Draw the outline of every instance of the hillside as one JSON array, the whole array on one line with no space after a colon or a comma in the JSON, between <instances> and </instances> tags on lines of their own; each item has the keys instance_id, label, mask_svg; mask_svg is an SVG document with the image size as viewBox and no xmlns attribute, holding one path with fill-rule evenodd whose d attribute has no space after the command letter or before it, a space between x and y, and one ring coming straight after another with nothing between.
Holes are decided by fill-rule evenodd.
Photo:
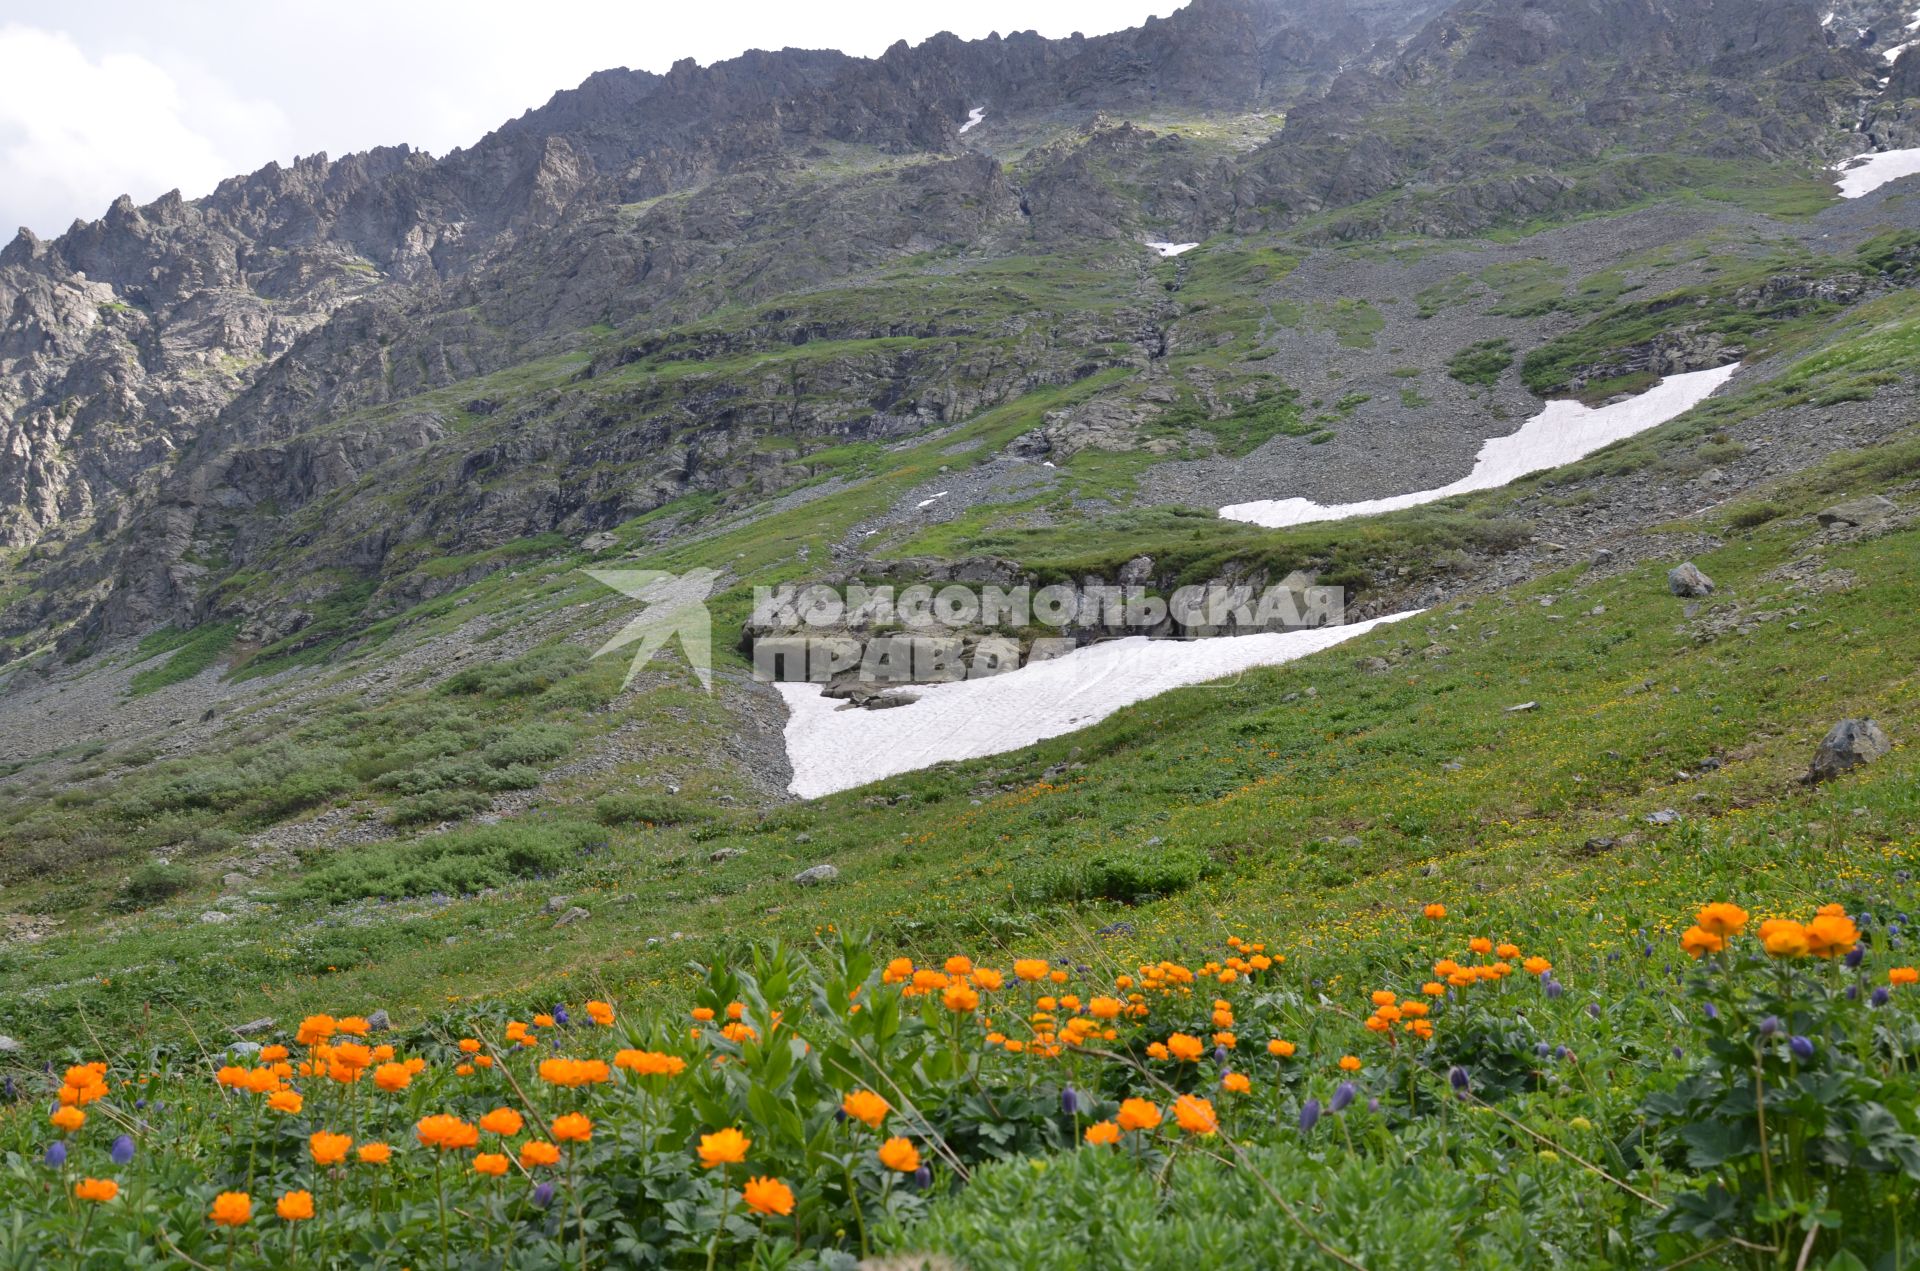
<instances>
[{"instance_id":1,"label":"hillside","mask_svg":"<svg viewBox=\"0 0 1920 1271\"><path fill-rule=\"evenodd\" d=\"M457 152L313 156L0 250L0 1196L0 1265L887 1266L1910 1266L1920 1221L1920 987L1913 987L1920 572L1920 12L1875 0L1196 0L1170 18L1104 37L935 39L870 60L791 48L664 74L609 69ZM767 684L755 663L805 630L755 615L756 588L911 586L1338 588L1350 628L1265 634L1237 618L1129 653L1098 620L1061 628L1074 652L996 680ZM605 571L711 577L712 691L674 643L636 673L609 646L637 613ZM952 650L1038 656L1039 622L936 624ZM1842 720L1874 721L1858 763L1808 777L1822 739ZM328 1157L331 1133L393 1145L392 1162ZM887 641L905 628L847 620L829 638ZM1669 574L1688 561L1712 580L1687 596Z\"/></svg>"}]
</instances>

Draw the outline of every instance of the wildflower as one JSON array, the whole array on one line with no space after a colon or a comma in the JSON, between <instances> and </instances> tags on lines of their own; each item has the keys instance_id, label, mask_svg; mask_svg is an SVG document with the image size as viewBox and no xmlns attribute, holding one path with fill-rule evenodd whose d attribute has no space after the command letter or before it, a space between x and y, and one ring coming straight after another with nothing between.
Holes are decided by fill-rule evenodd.
<instances>
[{"instance_id":1,"label":"wildflower","mask_svg":"<svg viewBox=\"0 0 1920 1271\"><path fill-rule=\"evenodd\" d=\"M110 1202L118 1196L119 1188L117 1181L108 1179L84 1178L74 1185L74 1194L77 1199L98 1203Z\"/></svg>"},{"instance_id":2,"label":"wildflower","mask_svg":"<svg viewBox=\"0 0 1920 1271\"><path fill-rule=\"evenodd\" d=\"M1117 999L1110 997L1100 996L1092 999L1087 1005L1088 1013L1098 1020L1112 1020L1118 1018L1124 1011L1124 1004Z\"/></svg>"},{"instance_id":3,"label":"wildflower","mask_svg":"<svg viewBox=\"0 0 1920 1271\"><path fill-rule=\"evenodd\" d=\"M1127 1131L1151 1130L1162 1122L1162 1111L1153 1101L1137 1098L1129 1098L1122 1102L1117 1112L1116 1121L1120 1129Z\"/></svg>"},{"instance_id":4,"label":"wildflower","mask_svg":"<svg viewBox=\"0 0 1920 1271\"><path fill-rule=\"evenodd\" d=\"M604 1001L592 1000L585 1003L585 1009L594 1024L604 1027L609 1026L614 1022L615 1014L613 1007Z\"/></svg>"},{"instance_id":5,"label":"wildflower","mask_svg":"<svg viewBox=\"0 0 1920 1271\"><path fill-rule=\"evenodd\" d=\"M860 1090L848 1093L842 1100L841 1107L848 1117L862 1122L872 1129L878 1129L891 1109L884 1098L870 1091Z\"/></svg>"},{"instance_id":6,"label":"wildflower","mask_svg":"<svg viewBox=\"0 0 1920 1271\"><path fill-rule=\"evenodd\" d=\"M68 1148L63 1140L55 1140L46 1149L43 1159L46 1165L53 1168L63 1168L68 1158Z\"/></svg>"},{"instance_id":7,"label":"wildflower","mask_svg":"<svg viewBox=\"0 0 1920 1271\"><path fill-rule=\"evenodd\" d=\"M463 1038L457 1043L458 1049L467 1054L477 1054L482 1047L480 1040L473 1038Z\"/></svg>"},{"instance_id":8,"label":"wildflower","mask_svg":"<svg viewBox=\"0 0 1920 1271\"><path fill-rule=\"evenodd\" d=\"M1760 938L1768 954L1776 958L1795 959L1806 956L1811 951L1807 929L1797 922L1783 919L1771 919L1760 928Z\"/></svg>"},{"instance_id":9,"label":"wildflower","mask_svg":"<svg viewBox=\"0 0 1920 1271\"><path fill-rule=\"evenodd\" d=\"M590 1141L592 1134L592 1123L588 1117L580 1113L568 1113L555 1118L549 1127L554 1140L580 1142Z\"/></svg>"},{"instance_id":10,"label":"wildflower","mask_svg":"<svg viewBox=\"0 0 1920 1271\"><path fill-rule=\"evenodd\" d=\"M309 1135L309 1151L315 1164L328 1167L343 1161L352 1144L351 1135L321 1131Z\"/></svg>"},{"instance_id":11,"label":"wildflower","mask_svg":"<svg viewBox=\"0 0 1920 1271\"><path fill-rule=\"evenodd\" d=\"M1812 1040L1804 1036L1796 1035L1789 1040L1789 1048L1793 1055L1803 1061L1811 1060L1815 1053L1815 1046Z\"/></svg>"},{"instance_id":12,"label":"wildflower","mask_svg":"<svg viewBox=\"0 0 1920 1271\"><path fill-rule=\"evenodd\" d=\"M536 1207L544 1210L552 1203L555 1193L554 1185L549 1182L541 1182L533 1189L532 1200Z\"/></svg>"},{"instance_id":13,"label":"wildflower","mask_svg":"<svg viewBox=\"0 0 1920 1271\"><path fill-rule=\"evenodd\" d=\"M1163 1061L1171 1057L1167 1046L1160 1042L1149 1043L1146 1049L1149 1058Z\"/></svg>"},{"instance_id":14,"label":"wildflower","mask_svg":"<svg viewBox=\"0 0 1920 1271\"><path fill-rule=\"evenodd\" d=\"M1850 950L1860 940L1860 934L1854 923L1842 913L1822 913L1805 927L1809 952L1818 957L1830 958Z\"/></svg>"},{"instance_id":15,"label":"wildflower","mask_svg":"<svg viewBox=\"0 0 1920 1271\"><path fill-rule=\"evenodd\" d=\"M698 1151L703 1168L710 1169L724 1165L741 1163L744 1159L752 1142L737 1129L729 1127L701 1137Z\"/></svg>"},{"instance_id":16,"label":"wildflower","mask_svg":"<svg viewBox=\"0 0 1920 1271\"><path fill-rule=\"evenodd\" d=\"M442 1150L468 1148L478 1143L478 1131L476 1127L454 1116L446 1114L437 1114L421 1118L416 1125L416 1136L423 1145Z\"/></svg>"},{"instance_id":17,"label":"wildflower","mask_svg":"<svg viewBox=\"0 0 1920 1271\"><path fill-rule=\"evenodd\" d=\"M248 1194L241 1192L223 1192L217 1196L209 1214L209 1220L219 1226L238 1227L252 1221L252 1199Z\"/></svg>"},{"instance_id":18,"label":"wildflower","mask_svg":"<svg viewBox=\"0 0 1920 1271\"><path fill-rule=\"evenodd\" d=\"M1890 968L1888 974L1888 980L1890 985L1912 985L1920 982L1920 969L1912 966Z\"/></svg>"},{"instance_id":19,"label":"wildflower","mask_svg":"<svg viewBox=\"0 0 1920 1271\"><path fill-rule=\"evenodd\" d=\"M263 1047L258 1054L258 1059L264 1063L276 1063L287 1060L289 1056L288 1048L284 1045L274 1044Z\"/></svg>"},{"instance_id":20,"label":"wildflower","mask_svg":"<svg viewBox=\"0 0 1920 1271\"><path fill-rule=\"evenodd\" d=\"M900 1137L887 1139L876 1151L876 1155L881 1164L900 1173L912 1173L920 1168L921 1162L917 1149L910 1140Z\"/></svg>"},{"instance_id":21,"label":"wildflower","mask_svg":"<svg viewBox=\"0 0 1920 1271\"><path fill-rule=\"evenodd\" d=\"M1758 1025L1758 1032L1762 1038L1770 1038L1779 1032L1782 1026L1781 1020L1776 1016L1769 1015L1763 1018Z\"/></svg>"},{"instance_id":22,"label":"wildflower","mask_svg":"<svg viewBox=\"0 0 1920 1271\"><path fill-rule=\"evenodd\" d=\"M276 1200L276 1212L279 1218L288 1222L308 1220L314 1217L314 1203L311 1193L303 1190L284 1193Z\"/></svg>"},{"instance_id":23,"label":"wildflower","mask_svg":"<svg viewBox=\"0 0 1920 1271\"><path fill-rule=\"evenodd\" d=\"M1863 963L1866 952L1864 944L1856 943L1844 956L1843 960L1848 969L1856 969Z\"/></svg>"},{"instance_id":24,"label":"wildflower","mask_svg":"<svg viewBox=\"0 0 1920 1271\"><path fill-rule=\"evenodd\" d=\"M1447 991L1446 985L1436 982L1427 982L1422 985L1421 993L1425 996L1440 997L1445 995Z\"/></svg>"},{"instance_id":25,"label":"wildflower","mask_svg":"<svg viewBox=\"0 0 1920 1271\"><path fill-rule=\"evenodd\" d=\"M1193 1095L1181 1095L1174 1102L1173 1109L1176 1122L1183 1131L1199 1136L1210 1136L1218 1131L1218 1118L1210 1101Z\"/></svg>"},{"instance_id":26,"label":"wildflower","mask_svg":"<svg viewBox=\"0 0 1920 1271\"><path fill-rule=\"evenodd\" d=\"M1526 959L1522 965L1524 970L1537 977L1552 971L1552 962L1542 957L1534 956Z\"/></svg>"},{"instance_id":27,"label":"wildflower","mask_svg":"<svg viewBox=\"0 0 1920 1271\"><path fill-rule=\"evenodd\" d=\"M473 1160L473 1171L482 1175L496 1177L503 1175L508 1171L510 1163L506 1155L498 1153L478 1153Z\"/></svg>"},{"instance_id":28,"label":"wildflower","mask_svg":"<svg viewBox=\"0 0 1920 1271\"><path fill-rule=\"evenodd\" d=\"M1870 1005L1877 1008L1887 1005L1890 1000L1890 992L1888 988L1883 986L1875 988L1869 998Z\"/></svg>"},{"instance_id":29,"label":"wildflower","mask_svg":"<svg viewBox=\"0 0 1920 1271\"><path fill-rule=\"evenodd\" d=\"M334 1035L338 1025L332 1017L324 1015L313 1015L305 1018L299 1026L295 1037L299 1044L310 1048Z\"/></svg>"},{"instance_id":30,"label":"wildflower","mask_svg":"<svg viewBox=\"0 0 1920 1271\"><path fill-rule=\"evenodd\" d=\"M1033 982L1047 977L1049 968L1045 960L1035 959L1020 959L1015 961L1013 967L1016 977L1024 981Z\"/></svg>"},{"instance_id":31,"label":"wildflower","mask_svg":"<svg viewBox=\"0 0 1920 1271\"><path fill-rule=\"evenodd\" d=\"M1238 1094L1250 1092L1251 1086L1250 1079L1245 1075L1240 1073L1227 1073L1222 1077L1221 1084L1223 1089L1229 1092Z\"/></svg>"},{"instance_id":32,"label":"wildflower","mask_svg":"<svg viewBox=\"0 0 1920 1271\"><path fill-rule=\"evenodd\" d=\"M1723 938L1738 934L1746 925L1749 919L1748 912L1733 903L1715 902L1702 906L1695 919L1698 927L1716 936Z\"/></svg>"},{"instance_id":33,"label":"wildflower","mask_svg":"<svg viewBox=\"0 0 1920 1271\"><path fill-rule=\"evenodd\" d=\"M1447 915L1447 908L1441 903L1430 903L1424 907L1423 914L1427 919L1436 921L1444 919Z\"/></svg>"},{"instance_id":34,"label":"wildflower","mask_svg":"<svg viewBox=\"0 0 1920 1271\"><path fill-rule=\"evenodd\" d=\"M1118 1142L1121 1136L1120 1127L1113 1120L1102 1120L1089 1126L1083 1136L1088 1144L1094 1146L1107 1146Z\"/></svg>"},{"instance_id":35,"label":"wildflower","mask_svg":"<svg viewBox=\"0 0 1920 1271\"><path fill-rule=\"evenodd\" d=\"M283 1090L274 1093L267 1098L268 1106L274 1110L290 1115L297 1115L303 1108L303 1098L298 1092Z\"/></svg>"},{"instance_id":36,"label":"wildflower","mask_svg":"<svg viewBox=\"0 0 1920 1271\"><path fill-rule=\"evenodd\" d=\"M1079 1097L1077 1091L1070 1085L1063 1088L1061 1095L1061 1105L1063 1114L1070 1117L1076 1115L1079 1109Z\"/></svg>"},{"instance_id":37,"label":"wildflower","mask_svg":"<svg viewBox=\"0 0 1920 1271\"><path fill-rule=\"evenodd\" d=\"M49 1119L55 1127L66 1133L75 1132L83 1126L88 1115L75 1106L62 1106L54 1111Z\"/></svg>"},{"instance_id":38,"label":"wildflower","mask_svg":"<svg viewBox=\"0 0 1920 1271\"><path fill-rule=\"evenodd\" d=\"M1267 1045L1268 1053L1278 1058L1290 1058L1297 1052L1297 1046L1292 1042L1277 1038L1269 1041Z\"/></svg>"},{"instance_id":39,"label":"wildflower","mask_svg":"<svg viewBox=\"0 0 1920 1271\"><path fill-rule=\"evenodd\" d=\"M577 1088L585 1085L603 1083L610 1079L610 1073L607 1063L599 1060L578 1060L560 1057L543 1060L538 1067L539 1077L548 1083L568 1088Z\"/></svg>"},{"instance_id":40,"label":"wildflower","mask_svg":"<svg viewBox=\"0 0 1920 1271\"><path fill-rule=\"evenodd\" d=\"M978 993L965 983L954 983L943 990L942 1001L946 1009L958 1013L970 1012L976 1009L979 1003Z\"/></svg>"},{"instance_id":41,"label":"wildflower","mask_svg":"<svg viewBox=\"0 0 1920 1271\"><path fill-rule=\"evenodd\" d=\"M555 1015L544 1013L538 1013L533 1018L534 1027L551 1028L556 1026L557 1021Z\"/></svg>"},{"instance_id":42,"label":"wildflower","mask_svg":"<svg viewBox=\"0 0 1920 1271\"><path fill-rule=\"evenodd\" d=\"M1469 947L1472 952L1484 955L1492 952L1493 948L1491 940L1485 937L1474 937L1469 940Z\"/></svg>"},{"instance_id":43,"label":"wildflower","mask_svg":"<svg viewBox=\"0 0 1920 1271\"><path fill-rule=\"evenodd\" d=\"M1470 1080L1468 1072L1464 1067L1456 1066L1449 1071L1449 1082L1453 1089L1463 1096L1469 1093L1470 1087Z\"/></svg>"},{"instance_id":44,"label":"wildflower","mask_svg":"<svg viewBox=\"0 0 1920 1271\"><path fill-rule=\"evenodd\" d=\"M1167 1040L1165 1044L1169 1054L1175 1059L1184 1062L1197 1062L1204 1052L1204 1045L1198 1038L1182 1033L1173 1033Z\"/></svg>"},{"instance_id":45,"label":"wildflower","mask_svg":"<svg viewBox=\"0 0 1920 1271\"><path fill-rule=\"evenodd\" d=\"M111 1145L109 1155L114 1164L121 1166L129 1165L135 1157L135 1143L131 1136L126 1134L121 1134L115 1138Z\"/></svg>"},{"instance_id":46,"label":"wildflower","mask_svg":"<svg viewBox=\"0 0 1920 1271\"><path fill-rule=\"evenodd\" d=\"M357 1150L356 1154L359 1160L367 1164L380 1165L388 1163L391 1158L392 1149L388 1144L377 1142L362 1145Z\"/></svg>"},{"instance_id":47,"label":"wildflower","mask_svg":"<svg viewBox=\"0 0 1920 1271\"><path fill-rule=\"evenodd\" d=\"M509 1137L520 1133L523 1126L523 1119L520 1113L509 1107L500 1107L489 1112L480 1118L479 1125L482 1130L498 1136Z\"/></svg>"},{"instance_id":48,"label":"wildflower","mask_svg":"<svg viewBox=\"0 0 1920 1271\"><path fill-rule=\"evenodd\" d=\"M748 1208L760 1214L785 1217L792 1213L795 1202L794 1193L785 1183L770 1177L757 1177L748 1179L742 1191L742 1197Z\"/></svg>"},{"instance_id":49,"label":"wildflower","mask_svg":"<svg viewBox=\"0 0 1920 1271\"><path fill-rule=\"evenodd\" d=\"M557 1164L560 1158L560 1150L556 1145L545 1140L533 1139L523 1144L520 1149L519 1158L522 1165L529 1169Z\"/></svg>"},{"instance_id":50,"label":"wildflower","mask_svg":"<svg viewBox=\"0 0 1920 1271\"><path fill-rule=\"evenodd\" d=\"M1299 1128L1302 1133L1310 1132L1317 1123L1321 1114L1321 1105L1317 1099L1309 1098L1302 1104L1299 1120Z\"/></svg>"},{"instance_id":51,"label":"wildflower","mask_svg":"<svg viewBox=\"0 0 1920 1271\"><path fill-rule=\"evenodd\" d=\"M358 1037L365 1037L370 1031L370 1024L365 1018L356 1016L341 1017L336 1024L337 1032Z\"/></svg>"},{"instance_id":52,"label":"wildflower","mask_svg":"<svg viewBox=\"0 0 1920 1271\"><path fill-rule=\"evenodd\" d=\"M1345 1055L1338 1062L1338 1066L1341 1070L1349 1072L1358 1071L1362 1068L1363 1064L1358 1057L1351 1055Z\"/></svg>"},{"instance_id":53,"label":"wildflower","mask_svg":"<svg viewBox=\"0 0 1920 1271\"><path fill-rule=\"evenodd\" d=\"M1342 1112L1350 1105L1357 1094L1357 1087L1351 1081L1343 1081L1338 1086L1328 1105L1328 1110L1337 1114Z\"/></svg>"}]
</instances>

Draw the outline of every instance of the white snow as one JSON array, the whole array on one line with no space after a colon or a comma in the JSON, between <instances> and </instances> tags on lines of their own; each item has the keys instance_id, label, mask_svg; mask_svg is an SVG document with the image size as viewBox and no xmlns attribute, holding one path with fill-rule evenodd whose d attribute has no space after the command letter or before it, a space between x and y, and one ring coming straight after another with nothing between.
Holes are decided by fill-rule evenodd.
<instances>
[{"instance_id":1,"label":"white snow","mask_svg":"<svg viewBox=\"0 0 1920 1271\"><path fill-rule=\"evenodd\" d=\"M1913 42L1894 46L1885 51L1884 58L1890 64L1897 61L1907 49L1916 46Z\"/></svg>"},{"instance_id":2,"label":"white snow","mask_svg":"<svg viewBox=\"0 0 1920 1271\"><path fill-rule=\"evenodd\" d=\"M972 109L966 122L959 127L959 133L964 134L976 127L983 121L986 113L986 107L982 106Z\"/></svg>"},{"instance_id":3,"label":"white snow","mask_svg":"<svg viewBox=\"0 0 1920 1271\"><path fill-rule=\"evenodd\" d=\"M1553 401L1512 435L1487 440L1468 476L1440 488L1350 504L1323 505L1301 498L1262 501L1221 508L1221 517L1273 528L1395 511L1469 492L1496 488L1528 475L1572 463L1608 445L1664 423L1685 412L1723 385L1739 368L1735 365L1668 377L1653 388L1626 401L1595 409L1571 400Z\"/></svg>"},{"instance_id":4,"label":"white snow","mask_svg":"<svg viewBox=\"0 0 1920 1271\"><path fill-rule=\"evenodd\" d=\"M1920 173L1920 148L1867 153L1853 158L1839 169L1837 179L1841 196L1850 199L1861 197L1892 181Z\"/></svg>"},{"instance_id":5,"label":"white snow","mask_svg":"<svg viewBox=\"0 0 1920 1271\"><path fill-rule=\"evenodd\" d=\"M948 497L949 492L943 491L935 494L929 498L918 503L917 507L921 509L927 508L939 500Z\"/></svg>"},{"instance_id":6,"label":"white snow","mask_svg":"<svg viewBox=\"0 0 1920 1271\"><path fill-rule=\"evenodd\" d=\"M809 799L938 763L1007 752L1099 722L1121 708L1171 690L1230 676L1254 667L1282 664L1341 643L1381 625L1413 616L1413 611L1354 624L1289 632L1190 640L1151 640L1141 635L1102 643L1000 675L909 689L920 698L910 705L883 710L840 709L845 703L822 696L818 684L777 684L790 712L784 739L794 775L789 791Z\"/></svg>"},{"instance_id":7,"label":"white snow","mask_svg":"<svg viewBox=\"0 0 1920 1271\"><path fill-rule=\"evenodd\" d=\"M1149 242L1144 245L1164 257L1174 257L1199 247L1198 243Z\"/></svg>"},{"instance_id":8,"label":"white snow","mask_svg":"<svg viewBox=\"0 0 1920 1271\"><path fill-rule=\"evenodd\" d=\"M1823 18L1821 24L1824 27L1830 26L1834 20L1837 14L1833 12L1829 12Z\"/></svg>"}]
</instances>

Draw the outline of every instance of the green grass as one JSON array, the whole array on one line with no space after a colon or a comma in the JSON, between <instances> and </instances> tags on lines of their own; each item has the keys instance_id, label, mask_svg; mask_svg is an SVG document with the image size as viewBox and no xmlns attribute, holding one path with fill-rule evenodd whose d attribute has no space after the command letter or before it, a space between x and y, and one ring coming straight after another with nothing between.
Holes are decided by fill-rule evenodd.
<instances>
[{"instance_id":1,"label":"green grass","mask_svg":"<svg viewBox=\"0 0 1920 1271\"><path fill-rule=\"evenodd\" d=\"M145 638L136 649L136 656L147 658L170 654L162 664L137 670L130 680L130 690L136 697L191 679L226 658L233 649L238 623L229 621L207 623L192 629L162 628Z\"/></svg>"}]
</instances>

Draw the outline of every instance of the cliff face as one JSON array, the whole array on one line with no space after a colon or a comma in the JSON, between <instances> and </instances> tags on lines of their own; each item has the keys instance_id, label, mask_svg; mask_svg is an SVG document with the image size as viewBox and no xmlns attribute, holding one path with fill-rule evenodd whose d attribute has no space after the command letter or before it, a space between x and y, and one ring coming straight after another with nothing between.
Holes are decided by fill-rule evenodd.
<instances>
[{"instance_id":1,"label":"cliff face","mask_svg":"<svg viewBox=\"0 0 1920 1271\"><path fill-rule=\"evenodd\" d=\"M0 253L0 539L32 573L0 613L0 637L20 652L56 634L70 646L252 605L269 632L300 623L303 612L218 591L221 578L288 564L382 577L410 550L479 550L519 536L611 524L692 491L776 490L807 474L765 435L877 439L990 406L1036 387L1153 356L1164 297L1128 296L1116 311L1007 314L983 294L946 313L804 314L737 358L820 337L881 343L906 330L952 338L943 352L905 357L873 345L810 365L813 381L731 366L725 386L659 372L630 391L590 345L610 331L646 333L865 278L888 262L945 251L973 260L1302 224L1318 237L1471 232L1506 219L1619 204L1645 190L1633 172L1585 170L1620 148L1811 157L1873 81L1875 53L1835 41L1807 0L1198 0L1169 19L1101 38L939 37L865 61L830 52L757 52L716 66L599 73L467 148L437 159L403 146L266 167L195 201L120 202L50 242L24 232ZM486 380L512 376L597 387L534 409ZM1227 121L1246 144L1124 122L1142 116ZM970 110L986 107L993 144L958 132ZM325 523L289 528L304 509Z\"/></svg>"}]
</instances>

